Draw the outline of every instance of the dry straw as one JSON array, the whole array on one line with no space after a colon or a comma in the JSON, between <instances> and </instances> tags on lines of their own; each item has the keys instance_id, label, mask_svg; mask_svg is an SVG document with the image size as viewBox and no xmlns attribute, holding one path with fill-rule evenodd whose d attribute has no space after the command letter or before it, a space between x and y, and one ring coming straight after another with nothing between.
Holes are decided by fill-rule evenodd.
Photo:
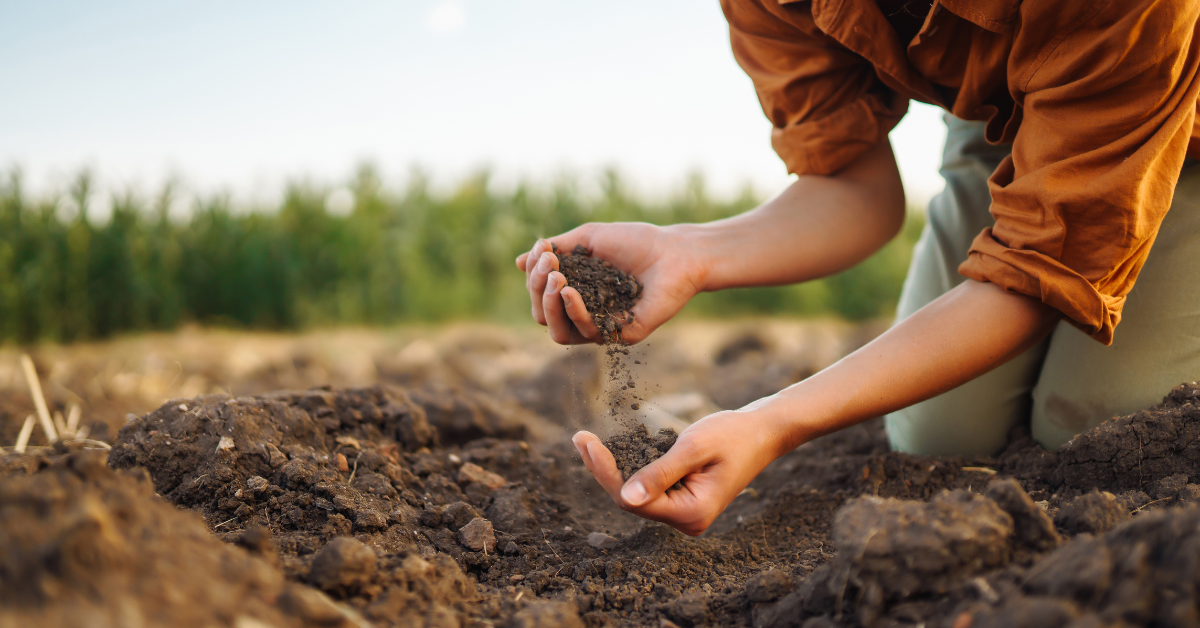
<instances>
[{"instance_id":1,"label":"dry straw","mask_svg":"<svg viewBox=\"0 0 1200 628\"><path fill-rule=\"evenodd\" d=\"M52 422L45 400L37 373L32 360L27 354L22 354L20 359L23 369L37 412L40 421L48 443L53 443L58 440L58 434Z\"/></svg>"},{"instance_id":2,"label":"dry straw","mask_svg":"<svg viewBox=\"0 0 1200 628\"><path fill-rule=\"evenodd\" d=\"M24 453L33 429L34 423L34 419L33 415L28 415L21 430L20 431L13 451L18 454Z\"/></svg>"}]
</instances>

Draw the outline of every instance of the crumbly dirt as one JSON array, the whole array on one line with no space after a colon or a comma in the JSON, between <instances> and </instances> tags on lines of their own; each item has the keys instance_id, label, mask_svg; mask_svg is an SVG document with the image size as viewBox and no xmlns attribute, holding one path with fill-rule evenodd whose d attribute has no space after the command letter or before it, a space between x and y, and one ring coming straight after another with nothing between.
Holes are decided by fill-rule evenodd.
<instances>
[{"instance_id":1,"label":"crumbly dirt","mask_svg":"<svg viewBox=\"0 0 1200 628\"><path fill-rule=\"evenodd\" d=\"M607 342L613 342L619 340L622 327L642 291L642 284L632 275L613 267L610 262L592 256L586 248L577 245L571 253L563 254L555 248L554 252L558 256L560 271L565 277L568 285L576 289L580 294L588 311Z\"/></svg>"},{"instance_id":2,"label":"crumbly dirt","mask_svg":"<svg viewBox=\"0 0 1200 628\"><path fill-rule=\"evenodd\" d=\"M62 447L0 458L0 625L76 625L130 625L135 616L145 625L574 626L945 626L1036 626L1195 625L1200 597L1200 477L1194 472L1191 438L1200 384L1177 388L1159 406L1105 423L1055 452L1043 451L1022 428L1013 431L1008 449L997 457L924 457L889 452L878 420L806 444L769 466L702 537L692 538L617 510L574 456L566 435L529 412L474 391L393 386L277 393L252 397L211 396L174 400L122 428L104 468L100 451L74 452Z\"/></svg>"},{"instance_id":3,"label":"crumbly dirt","mask_svg":"<svg viewBox=\"0 0 1200 628\"><path fill-rule=\"evenodd\" d=\"M639 424L633 428L615 434L602 442L613 455L618 468L622 471L623 476L626 481L635 473L663 455L673 446L679 435L672 428L662 428L652 436L644 424Z\"/></svg>"},{"instance_id":4,"label":"crumbly dirt","mask_svg":"<svg viewBox=\"0 0 1200 628\"><path fill-rule=\"evenodd\" d=\"M146 471L117 472L107 468L102 450L5 457L5 478L0 489L0 626L242 626L351 626L357 614L307 586L286 581L274 558L260 551L270 545L269 536L260 533L255 551L217 540L197 516L179 510L156 496Z\"/></svg>"}]
</instances>

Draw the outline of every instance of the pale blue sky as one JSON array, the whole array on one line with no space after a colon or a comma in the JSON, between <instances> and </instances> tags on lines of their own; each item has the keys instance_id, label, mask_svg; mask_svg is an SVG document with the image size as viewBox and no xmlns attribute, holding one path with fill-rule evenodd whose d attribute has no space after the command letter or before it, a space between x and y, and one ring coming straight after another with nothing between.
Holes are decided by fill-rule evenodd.
<instances>
[{"instance_id":1,"label":"pale blue sky","mask_svg":"<svg viewBox=\"0 0 1200 628\"><path fill-rule=\"evenodd\" d=\"M494 169L500 184L522 177L547 179L564 170L587 174L613 164L629 175L638 189L655 195L676 188L689 170L703 170L718 193L730 193L749 180L764 194L777 192L789 180L769 144L769 129L748 79L734 63L718 3L681 0L574 2L563 0L404 0L400 2L228 2L113 1L107 2L0 0L0 167L22 165L35 189L51 188L84 164L93 167L110 190L132 185L148 190L176 173L195 191L230 190L242 198L268 202L288 178L306 177L323 184L343 181L362 160L373 160L396 185L412 164L420 164L447 184L484 165ZM917 105L892 136L911 198L926 198L942 185L936 169L945 132L936 109Z\"/></svg>"}]
</instances>

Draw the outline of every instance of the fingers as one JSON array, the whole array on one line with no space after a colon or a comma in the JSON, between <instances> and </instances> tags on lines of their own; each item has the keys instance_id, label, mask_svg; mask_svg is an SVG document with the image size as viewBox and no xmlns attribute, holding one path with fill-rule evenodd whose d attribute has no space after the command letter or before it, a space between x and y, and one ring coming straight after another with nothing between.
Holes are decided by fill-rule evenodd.
<instances>
[{"instance_id":1,"label":"fingers","mask_svg":"<svg viewBox=\"0 0 1200 628\"><path fill-rule=\"evenodd\" d=\"M580 431L572 439L586 466L600 484L618 504L622 505L619 499L621 488L624 482L621 474L610 451L605 447L598 437L588 431Z\"/></svg>"},{"instance_id":2,"label":"fingers","mask_svg":"<svg viewBox=\"0 0 1200 628\"><path fill-rule=\"evenodd\" d=\"M530 253L526 253L519 255L516 259L516 264L517 268L523 272L527 271L526 270L526 260L530 255Z\"/></svg>"},{"instance_id":3,"label":"fingers","mask_svg":"<svg viewBox=\"0 0 1200 628\"><path fill-rule=\"evenodd\" d=\"M588 312L581 296L575 288L568 286L560 290L561 302L566 315L582 337L591 342L598 342L601 338L601 332L596 326L591 316Z\"/></svg>"},{"instance_id":4,"label":"fingers","mask_svg":"<svg viewBox=\"0 0 1200 628\"><path fill-rule=\"evenodd\" d=\"M534 258L531 251L531 257L526 259L527 273L527 287L531 300L533 317L539 324L546 325L547 321L544 314L543 299L547 286L547 280L549 273L558 270L558 258L552 253L546 250L539 253L535 264L529 264ZM538 245L533 248L537 251ZM544 241L538 241L540 245Z\"/></svg>"},{"instance_id":5,"label":"fingers","mask_svg":"<svg viewBox=\"0 0 1200 628\"><path fill-rule=\"evenodd\" d=\"M571 321L567 316L564 310L563 298L560 292L566 285L566 278L560 273L555 271L548 274L542 300L543 315L552 340L560 344L574 344L582 340L578 335Z\"/></svg>"},{"instance_id":6,"label":"fingers","mask_svg":"<svg viewBox=\"0 0 1200 628\"><path fill-rule=\"evenodd\" d=\"M621 498L631 506L640 507L665 496L668 488L673 486L694 470L698 470L703 464L697 460L691 458L684 453L673 448L665 454L633 475L621 490Z\"/></svg>"}]
</instances>

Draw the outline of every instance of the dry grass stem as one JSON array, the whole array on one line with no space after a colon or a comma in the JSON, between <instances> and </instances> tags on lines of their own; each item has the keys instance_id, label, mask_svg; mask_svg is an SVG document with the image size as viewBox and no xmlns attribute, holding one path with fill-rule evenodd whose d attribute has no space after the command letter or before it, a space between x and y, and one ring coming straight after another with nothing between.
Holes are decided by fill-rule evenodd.
<instances>
[{"instance_id":1,"label":"dry grass stem","mask_svg":"<svg viewBox=\"0 0 1200 628\"><path fill-rule=\"evenodd\" d=\"M33 415L28 415L18 435L16 443L14 448L14 452L19 454L24 453L33 429L34 421Z\"/></svg>"},{"instance_id":2,"label":"dry grass stem","mask_svg":"<svg viewBox=\"0 0 1200 628\"><path fill-rule=\"evenodd\" d=\"M81 417L81 409L79 405L75 403L73 403L69 406L67 418L67 432L73 435L77 438L84 438L79 435L79 421Z\"/></svg>"},{"instance_id":3,"label":"dry grass stem","mask_svg":"<svg viewBox=\"0 0 1200 628\"><path fill-rule=\"evenodd\" d=\"M20 360L41 424L47 438L47 443L52 443L59 439L50 416L34 364L28 354L22 354Z\"/></svg>"},{"instance_id":4,"label":"dry grass stem","mask_svg":"<svg viewBox=\"0 0 1200 628\"><path fill-rule=\"evenodd\" d=\"M57 434L62 440L72 435L68 432L65 419L61 411L55 410L52 415Z\"/></svg>"},{"instance_id":5,"label":"dry grass stem","mask_svg":"<svg viewBox=\"0 0 1200 628\"><path fill-rule=\"evenodd\" d=\"M105 442L91 439L81 438L75 438L77 439L67 440L63 443L81 443L93 445L100 449L111 450L111 445Z\"/></svg>"}]
</instances>

